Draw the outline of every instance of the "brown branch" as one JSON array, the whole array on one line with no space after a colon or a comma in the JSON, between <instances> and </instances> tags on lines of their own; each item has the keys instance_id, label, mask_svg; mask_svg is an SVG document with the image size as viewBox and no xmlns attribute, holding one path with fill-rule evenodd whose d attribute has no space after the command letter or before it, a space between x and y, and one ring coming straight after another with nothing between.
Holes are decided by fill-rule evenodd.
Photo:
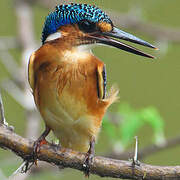
<instances>
[{"instance_id":1,"label":"brown branch","mask_svg":"<svg viewBox=\"0 0 180 180\"><path fill-rule=\"evenodd\" d=\"M94 162L91 168L91 173L104 177L108 177L128 179L133 179L156 180L162 180L160 179L166 180L173 179L171 180L180 179L180 166L153 166L146 164L140 164L140 166L135 166L133 167L131 162L112 159L108 158L100 157L95 157ZM62 148L58 153L51 145L43 145L40 150L38 154L38 160L44 161L66 168L71 168L83 171L83 161L86 154L76 152L71 150ZM33 141L23 138L13 132L2 126L0 129L0 147L8 149L12 151L24 159L28 159L32 153L33 145Z\"/></svg>"},{"instance_id":2,"label":"brown branch","mask_svg":"<svg viewBox=\"0 0 180 180\"><path fill-rule=\"evenodd\" d=\"M139 150L138 155L138 157L140 160L146 158L148 156L158 152L161 151L165 150L169 148L174 147L178 145L180 145L180 136L179 136L169 139L164 143L160 145L156 145L154 144L143 148ZM122 153L115 153L117 152L112 153L109 155L108 156L108 157L117 159L121 158L122 159L128 159L128 158L133 156L134 152L134 150L129 150L131 151L127 151Z\"/></svg>"}]
</instances>

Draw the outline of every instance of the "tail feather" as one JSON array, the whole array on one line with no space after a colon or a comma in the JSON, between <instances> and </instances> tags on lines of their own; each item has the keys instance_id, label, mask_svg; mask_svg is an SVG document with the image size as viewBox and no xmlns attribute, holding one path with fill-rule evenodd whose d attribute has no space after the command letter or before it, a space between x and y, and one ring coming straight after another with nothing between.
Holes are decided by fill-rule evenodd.
<instances>
[{"instance_id":1,"label":"tail feather","mask_svg":"<svg viewBox=\"0 0 180 180\"><path fill-rule=\"evenodd\" d=\"M108 105L109 106L113 103L118 101L119 99L119 95L118 97L119 90L116 86L112 86L107 94L107 96L104 100L104 103L105 101Z\"/></svg>"}]
</instances>

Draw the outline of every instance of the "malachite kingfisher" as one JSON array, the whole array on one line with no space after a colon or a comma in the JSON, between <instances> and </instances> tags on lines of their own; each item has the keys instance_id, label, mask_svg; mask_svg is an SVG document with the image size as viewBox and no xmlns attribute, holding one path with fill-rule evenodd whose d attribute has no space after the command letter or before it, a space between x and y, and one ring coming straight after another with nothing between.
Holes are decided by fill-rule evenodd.
<instances>
[{"instance_id":1,"label":"malachite kingfisher","mask_svg":"<svg viewBox=\"0 0 180 180\"><path fill-rule=\"evenodd\" d=\"M103 62L92 54L91 49L93 45L107 45L142 56L150 58L154 57L124 43L116 39L121 39L152 48L156 49L153 45L115 27L113 23L106 13L94 5L80 4L70 4L57 6L54 11L49 14L46 18L42 34L42 45L37 51L33 52L29 60L28 73L29 82L31 87L36 105L45 123L46 128L34 145L36 151L38 151L40 145L45 142L45 138L49 133L52 130L62 146L77 151L86 153L85 165L89 166L92 162L94 151L94 146L101 127L103 117L108 107L118 99L118 89L112 87L109 92L106 92L106 68Z\"/></svg>"}]
</instances>

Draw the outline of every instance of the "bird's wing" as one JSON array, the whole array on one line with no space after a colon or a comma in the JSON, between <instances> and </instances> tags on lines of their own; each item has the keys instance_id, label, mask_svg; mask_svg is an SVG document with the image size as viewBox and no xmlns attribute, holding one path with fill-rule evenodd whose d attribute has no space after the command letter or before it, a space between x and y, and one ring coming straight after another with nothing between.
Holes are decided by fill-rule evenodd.
<instances>
[{"instance_id":1,"label":"bird's wing","mask_svg":"<svg viewBox=\"0 0 180 180\"><path fill-rule=\"evenodd\" d=\"M33 91L34 89L34 68L33 68L35 56L35 52L33 52L30 57L28 67L28 80L30 85L32 89Z\"/></svg>"},{"instance_id":2,"label":"bird's wing","mask_svg":"<svg viewBox=\"0 0 180 180\"><path fill-rule=\"evenodd\" d=\"M99 99L104 99L106 94L106 70L105 65L102 69L102 66L98 66L97 71L97 85L98 95Z\"/></svg>"}]
</instances>

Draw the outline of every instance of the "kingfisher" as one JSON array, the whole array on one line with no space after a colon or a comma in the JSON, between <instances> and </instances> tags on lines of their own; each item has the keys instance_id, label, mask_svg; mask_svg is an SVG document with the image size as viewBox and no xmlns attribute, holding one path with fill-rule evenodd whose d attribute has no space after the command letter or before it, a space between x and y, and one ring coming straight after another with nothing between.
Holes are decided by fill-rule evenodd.
<instances>
[{"instance_id":1,"label":"kingfisher","mask_svg":"<svg viewBox=\"0 0 180 180\"><path fill-rule=\"evenodd\" d=\"M152 48L157 49L153 45L117 28L106 13L94 5L70 3L56 6L55 10L46 17L42 33L42 46L31 55L28 67L28 77L36 105L45 123L45 130L37 140L34 145L34 150L36 153L41 145L46 141L45 139L51 130L59 140L62 147L69 148L73 150L86 153L85 163L88 168L92 161L94 154L94 148L101 126L103 117L108 107L118 99L118 89L112 86L108 93L105 86L107 81L105 64L91 52L92 47L96 45L105 45L110 46L138 55L150 58L154 57L135 48L120 41L120 39Z\"/></svg>"}]
</instances>

